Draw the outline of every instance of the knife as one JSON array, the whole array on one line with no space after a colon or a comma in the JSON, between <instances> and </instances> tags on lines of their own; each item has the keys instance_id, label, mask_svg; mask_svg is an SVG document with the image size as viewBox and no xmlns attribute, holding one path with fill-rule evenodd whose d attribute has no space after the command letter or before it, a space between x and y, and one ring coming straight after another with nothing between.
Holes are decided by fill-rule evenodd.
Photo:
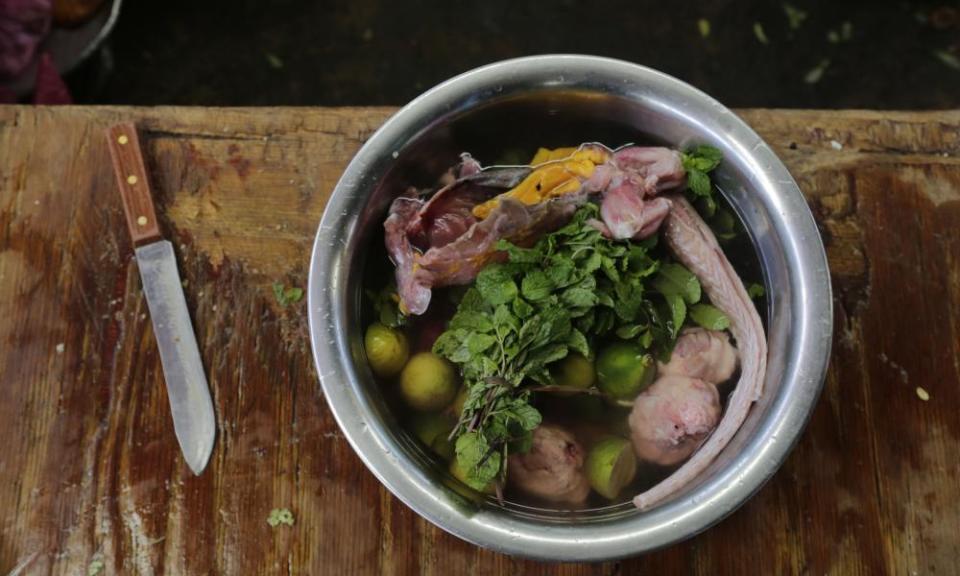
<instances>
[{"instance_id":1,"label":"knife","mask_svg":"<svg viewBox=\"0 0 960 576\"><path fill-rule=\"evenodd\" d=\"M122 123L108 128L107 134L113 166L121 196L127 224L135 249L136 258L159 350L176 436L186 462L195 475L200 475L209 460L216 434L215 415L203 366L183 292L172 244L162 238L156 217L141 149L135 125L131 123Z\"/></svg>"}]
</instances>

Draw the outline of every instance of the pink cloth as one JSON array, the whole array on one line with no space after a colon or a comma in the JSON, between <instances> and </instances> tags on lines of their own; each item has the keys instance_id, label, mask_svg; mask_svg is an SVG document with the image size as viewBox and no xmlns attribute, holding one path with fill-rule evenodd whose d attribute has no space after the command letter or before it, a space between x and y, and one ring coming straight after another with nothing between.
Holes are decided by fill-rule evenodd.
<instances>
[{"instance_id":1,"label":"pink cloth","mask_svg":"<svg viewBox=\"0 0 960 576\"><path fill-rule=\"evenodd\" d=\"M52 14L52 0L0 0L0 81L9 81L19 76L35 57L39 46L50 30Z\"/></svg>"},{"instance_id":2,"label":"pink cloth","mask_svg":"<svg viewBox=\"0 0 960 576\"><path fill-rule=\"evenodd\" d=\"M52 0L0 0L0 103L15 103L17 99L16 94L4 84L9 83L26 73L32 62L36 61L36 73L33 100L33 104L72 104L72 97L49 54L40 52L40 46L50 32L52 13Z\"/></svg>"},{"instance_id":3,"label":"pink cloth","mask_svg":"<svg viewBox=\"0 0 960 576\"><path fill-rule=\"evenodd\" d=\"M68 88L57 70L48 53L43 53L39 59L32 103L41 105L72 104L72 98Z\"/></svg>"}]
</instances>

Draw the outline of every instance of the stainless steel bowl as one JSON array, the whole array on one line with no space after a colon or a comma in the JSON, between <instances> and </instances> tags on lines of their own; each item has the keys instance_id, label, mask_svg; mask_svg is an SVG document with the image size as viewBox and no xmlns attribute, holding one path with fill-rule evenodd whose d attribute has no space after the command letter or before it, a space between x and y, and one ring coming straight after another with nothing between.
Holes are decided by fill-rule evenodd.
<instances>
[{"instance_id":1,"label":"stainless steel bowl","mask_svg":"<svg viewBox=\"0 0 960 576\"><path fill-rule=\"evenodd\" d=\"M320 223L312 255L309 285L309 312L312 347L325 396L347 439L370 470L401 500L436 525L468 541L506 553L551 560L599 560L637 554L673 543L706 529L740 506L776 471L799 436L821 390L829 356L833 321L829 273L819 233L797 184L764 141L728 109L693 87L656 71L622 61L575 55L550 55L511 60L476 69L441 84L415 99L384 124L357 153L333 192ZM753 408L745 425L717 460L685 492L657 508L640 513L627 504L573 514L477 502L465 496L400 427L366 365L362 343L362 279L368 254L376 254L387 203L409 183L429 183L465 149L481 159L490 158L502 145L561 145L594 140L616 145L629 141L666 143L676 147L705 142L721 148L725 159L717 174L722 190L747 228L759 258L768 293L767 325L770 354L763 398Z\"/></svg>"}]
</instances>

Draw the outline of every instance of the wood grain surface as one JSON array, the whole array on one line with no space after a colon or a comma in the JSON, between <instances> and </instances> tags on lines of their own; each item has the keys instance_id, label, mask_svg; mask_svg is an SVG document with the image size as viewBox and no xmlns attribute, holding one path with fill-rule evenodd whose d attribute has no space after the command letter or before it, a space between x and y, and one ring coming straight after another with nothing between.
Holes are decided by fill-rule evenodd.
<instances>
[{"instance_id":1,"label":"wood grain surface","mask_svg":"<svg viewBox=\"0 0 960 576\"><path fill-rule=\"evenodd\" d=\"M832 368L812 421L783 468L753 499L721 524L686 542L644 557L594 565L559 565L509 558L464 543L419 518L380 486L344 441L319 392L306 337L305 301L281 307L271 285L305 286L310 245L326 199L348 159L392 109L316 109L48 108L0 107L0 574L22 567L22 574L237 574L769 574L960 574L960 113L839 112L746 110L741 113L782 156L806 194L826 240L837 304ZM130 119L139 123L162 233L174 242L219 420L218 442L206 473L195 478L182 461L173 432L159 361L104 137L105 127ZM291 509L296 523L271 528L266 519L277 507Z\"/></svg>"}]
</instances>

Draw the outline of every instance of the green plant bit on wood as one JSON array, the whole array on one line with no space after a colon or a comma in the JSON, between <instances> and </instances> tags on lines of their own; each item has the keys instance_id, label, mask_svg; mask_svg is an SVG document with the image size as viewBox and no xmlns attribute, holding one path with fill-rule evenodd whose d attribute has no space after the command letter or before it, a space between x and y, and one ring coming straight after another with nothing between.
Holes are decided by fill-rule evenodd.
<instances>
[{"instance_id":1,"label":"green plant bit on wood","mask_svg":"<svg viewBox=\"0 0 960 576\"><path fill-rule=\"evenodd\" d=\"M704 18L698 20L697 24L700 35L704 38L709 37L711 30L711 25L710 21Z\"/></svg>"},{"instance_id":2,"label":"green plant bit on wood","mask_svg":"<svg viewBox=\"0 0 960 576\"><path fill-rule=\"evenodd\" d=\"M960 60L954 55L946 51L936 51L933 53L942 63L951 68L955 70L960 70Z\"/></svg>"},{"instance_id":3,"label":"green plant bit on wood","mask_svg":"<svg viewBox=\"0 0 960 576\"><path fill-rule=\"evenodd\" d=\"M272 286L273 292L277 302L280 306L285 307L290 304L299 302L303 296L303 289L298 287L287 287L280 283L274 283Z\"/></svg>"},{"instance_id":4,"label":"green plant bit on wood","mask_svg":"<svg viewBox=\"0 0 960 576\"><path fill-rule=\"evenodd\" d=\"M96 576L100 575L105 567L104 562L98 558L94 558L88 565L86 572L87 576Z\"/></svg>"},{"instance_id":5,"label":"green plant bit on wood","mask_svg":"<svg viewBox=\"0 0 960 576\"><path fill-rule=\"evenodd\" d=\"M760 43L765 45L769 44L769 40L765 33L763 26L760 22L754 22L753 27L753 31L755 36Z\"/></svg>"},{"instance_id":6,"label":"green plant bit on wood","mask_svg":"<svg viewBox=\"0 0 960 576\"><path fill-rule=\"evenodd\" d=\"M830 64L830 59L823 59L813 68L806 73L804 77L804 82L808 84L815 84L820 81Z\"/></svg>"},{"instance_id":7,"label":"green plant bit on wood","mask_svg":"<svg viewBox=\"0 0 960 576\"><path fill-rule=\"evenodd\" d=\"M266 521L271 527L275 528L281 524L292 526L294 525L294 517L291 511L288 508L272 509Z\"/></svg>"},{"instance_id":8,"label":"green plant bit on wood","mask_svg":"<svg viewBox=\"0 0 960 576\"><path fill-rule=\"evenodd\" d=\"M788 20L789 27L793 30L799 29L807 17L807 13L800 9L789 3L784 3L783 8Z\"/></svg>"}]
</instances>

